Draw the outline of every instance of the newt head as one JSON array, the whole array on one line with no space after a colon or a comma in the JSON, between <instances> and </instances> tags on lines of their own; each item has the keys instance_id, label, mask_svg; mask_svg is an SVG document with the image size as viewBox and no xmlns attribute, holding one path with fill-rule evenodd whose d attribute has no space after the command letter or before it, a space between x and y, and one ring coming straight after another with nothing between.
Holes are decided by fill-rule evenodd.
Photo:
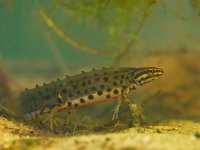
<instances>
[{"instance_id":1,"label":"newt head","mask_svg":"<svg viewBox=\"0 0 200 150\"><path fill-rule=\"evenodd\" d=\"M160 76L163 75L164 72L163 69L158 68L154 67L143 67L139 68L134 68L132 72L132 75L137 85L143 85L152 81L156 79Z\"/></svg>"}]
</instances>

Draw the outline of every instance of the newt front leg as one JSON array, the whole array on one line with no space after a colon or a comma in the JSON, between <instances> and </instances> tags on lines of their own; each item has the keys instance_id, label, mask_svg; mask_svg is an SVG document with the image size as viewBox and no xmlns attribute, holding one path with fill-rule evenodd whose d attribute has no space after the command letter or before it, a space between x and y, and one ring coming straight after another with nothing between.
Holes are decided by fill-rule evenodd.
<instances>
[{"instance_id":1,"label":"newt front leg","mask_svg":"<svg viewBox=\"0 0 200 150\"><path fill-rule=\"evenodd\" d=\"M143 121L145 119L144 115L143 115L141 110L139 104L135 104L131 102L132 101L128 98L128 94L130 90L128 89L130 88L126 88L123 92L122 90L122 99L128 104L131 114L132 118L135 120L133 121L137 123L134 124L139 125L140 123L139 119L140 117Z\"/></svg>"},{"instance_id":2,"label":"newt front leg","mask_svg":"<svg viewBox=\"0 0 200 150\"><path fill-rule=\"evenodd\" d=\"M122 105L122 100L123 99L119 98L117 99L117 103L114 109L114 113L112 119L112 121L118 119L119 110L121 105Z\"/></svg>"}]
</instances>

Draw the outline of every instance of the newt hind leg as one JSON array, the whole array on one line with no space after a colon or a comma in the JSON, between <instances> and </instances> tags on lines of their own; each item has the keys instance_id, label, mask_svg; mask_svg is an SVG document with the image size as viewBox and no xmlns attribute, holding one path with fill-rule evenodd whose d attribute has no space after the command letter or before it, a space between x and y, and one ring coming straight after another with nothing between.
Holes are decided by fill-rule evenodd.
<instances>
[{"instance_id":1,"label":"newt hind leg","mask_svg":"<svg viewBox=\"0 0 200 150\"><path fill-rule=\"evenodd\" d=\"M67 107L66 103L62 96L61 97L60 92L57 96L57 99L59 99L59 103L55 104L51 106L47 106L43 109L42 114L46 114L46 116L42 122L41 123L43 124L47 122L48 120L50 123L50 128L53 132L53 127L54 125L57 126L57 123L55 122L60 121L59 119L55 119L56 114L62 110L66 109Z\"/></svg>"},{"instance_id":2,"label":"newt hind leg","mask_svg":"<svg viewBox=\"0 0 200 150\"><path fill-rule=\"evenodd\" d=\"M53 132L53 129L54 125L57 126L57 121L58 123L59 119L55 119L57 113L62 110L66 108L65 104L57 104L59 105L54 105L50 107L48 106L44 108L41 115L46 115L42 121L41 123L43 124L47 122L48 120L50 123L50 128Z\"/></svg>"},{"instance_id":3,"label":"newt hind leg","mask_svg":"<svg viewBox=\"0 0 200 150\"><path fill-rule=\"evenodd\" d=\"M40 122L43 124L45 124L48 120L50 122L50 126L51 130L53 130L53 126L56 125L57 125L55 121L52 119L54 119L57 112L57 110L55 106L51 108L48 106L43 109L45 110L43 110L41 115L45 116L44 117L44 119Z\"/></svg>"}]
</instances>

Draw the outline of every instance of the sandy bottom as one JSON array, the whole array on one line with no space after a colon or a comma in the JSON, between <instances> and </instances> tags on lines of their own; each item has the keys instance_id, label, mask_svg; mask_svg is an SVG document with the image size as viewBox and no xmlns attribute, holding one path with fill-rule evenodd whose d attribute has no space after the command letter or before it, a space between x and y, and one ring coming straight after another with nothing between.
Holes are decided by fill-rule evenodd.
<instances>
[{"instance_id":1,"label":"sandy bottom","mask_svg":"<svg viewBox=\"0 0 200 150\"><path fill-rule=\"evenodd\" d=\"M172 149L176 150L185 149L185 150L189 149L196 150L200 149L200 124L189 121L176 121L176 120L168 122L167 125L148 126L131 128L112 133L109 132L105 133L101 133L82 135L61 136L57 135L53 135L49 133L36 130L18 123L11 122L4 118L0 118L0 149L20 149L18 150L27 149L38 149L36 150L45 149L59 150L62 149L78 149L82 150L101 149L119 149L128 150L155 149L163 149L161 150L167 149L171 150Z\"/></svg>"},{"instance_id":2,"label":"sandy bottom","mask_svg":"<svg viewBox=\"0 0 200 150\"><path fill-rule=\"evenodd\" d=\"M185 149L200 150L200 96L199 92L200 88L200 54L183 53L173 54L158 54L145 57L141 60L135 60L127 59L128 61L124 63L130 66L152 66L164 68L165 74L160 79L139 89L134 93L129 96L134 99L144 101L143 109L146 120L141 126L128 128L129 126L127 122L128 114L126 107L121 109L119 118L119 122L110 128L101 129L97 132L92 130L89 132L72 132L69 134L66 130L62 130L62 134L58 133L53 133L48 130L36 127L31 124L25 125L17 120L7 119L3 117L0 117L0 149L17 149L21 150L26 149L50 149L54 150L61 149L78 149L82 150L101 149L108 149L139 150L143 149L158 150L179 150ZM97 126L104 122L110 121L113 113L110 113L114 103L110 103L106 104L102 104L92 107L79 110L74 115L79 119L84 116L89 116L91 121L83 121L81 125L86 125L89 129L89 124L92 125L96 123ZM33 87L37 79L41 84L44 80L36 76L32 76L33 79L30 82L30 77L25 78L25 77L19 75L14 77L24 88L27 84Z\"/></svg>"}]
</instances>

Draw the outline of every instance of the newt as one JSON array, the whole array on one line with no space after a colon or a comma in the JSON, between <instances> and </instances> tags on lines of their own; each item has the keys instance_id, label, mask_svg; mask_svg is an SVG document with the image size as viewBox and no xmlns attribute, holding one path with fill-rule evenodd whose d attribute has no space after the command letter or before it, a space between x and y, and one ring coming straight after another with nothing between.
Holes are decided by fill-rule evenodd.
<instances>
[{"instance_id":1,"label":"newt","mask_svg":"<svg viewBox=\"0 0 200 150\"><path fill-rule=\"evenodd\" d=\"M21 92L19 100L20 100L18 107L20 108L19 116L23 117L24 119L29 121L35 119L44 114L48 113L47 117L45 118L43 122L50 121L51 130L53 127L53 120L57 112L61 111L65 109L70 111L70 110L95 104L110 101L118 98L117 104L114 109L114 114L112 120L118 119L118 113L123 99L129 106L131 113L134 114L135 109L135 105L131 103L128 97L129 92L133 91L138 87L150 82L156 79L163 74L163 70L159 68L153 67L142 67L138 68L130 67L123 67L121 68L103 68L99 70L94 69L89 72L83 72L79 74L69 77L68 75L63 79L58 79L47 84L45 82L43 86L36 85L36 87L31 89L26 89L25 91Z\"/></svg>"}]
</instances>

